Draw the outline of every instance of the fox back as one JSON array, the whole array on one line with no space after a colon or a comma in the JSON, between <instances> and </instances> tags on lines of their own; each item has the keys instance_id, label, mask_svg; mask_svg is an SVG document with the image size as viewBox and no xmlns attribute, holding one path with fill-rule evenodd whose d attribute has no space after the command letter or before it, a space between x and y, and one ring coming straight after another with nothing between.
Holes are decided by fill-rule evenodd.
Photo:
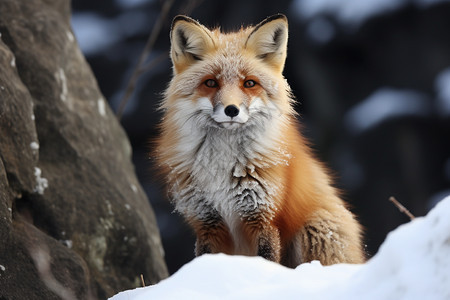
<instances>
[{"instance_id":1,"label":"fox back","mask_svg":"<svg viewBox=\"0 0 450 300\"><path fill-rule=\"evenodd\" d=\"M361 262L364 258L361 248L360 227L333 187L325 169L313 156L307 143L298 130L290 87L282 74L286 57L288 34L287 18L279 13L266 19L254 27L248 27L232 33L222 33L220 29L210 30L189 17L179 16L174 19L171 32L171 56L174 73L161 106L164 112L156 153L159 165L167 179L169 195L177 211L183 215L197 235L196 254L224 252L229 254L256 255L293 267L305 261L319 260L324 264L343 262Z\"/></svg>"}]
</instances>

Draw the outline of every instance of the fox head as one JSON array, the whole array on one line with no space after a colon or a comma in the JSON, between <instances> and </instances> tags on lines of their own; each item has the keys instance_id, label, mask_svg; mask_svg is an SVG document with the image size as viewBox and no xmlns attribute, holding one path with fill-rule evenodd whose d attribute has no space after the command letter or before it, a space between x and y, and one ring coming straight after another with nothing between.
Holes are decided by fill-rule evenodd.
<instances>
[{"instance_id":1,"label":"fox head","mask_svg":"<svg viewBox=\"0 0 450 300\"><path fill-rule=\"evenodd\" d=\"M220 128L226 130L244 128L248 125L264 126L274 118L292 113L290 89L282 74L286 58L288 35L288 27L287 18L281 14L277 14L266 19L254 27L242 28L239 32L223 33L218 29L210 30L196 21L186 16L178 16L174 18L171 33L171 57L173 64L173 78L166 92L166 96L162 106L166 113L166 117L177 118L180 124L186 124L182 119L191 120L195 119L197 126Z\"/></svg>"}]
</instances>

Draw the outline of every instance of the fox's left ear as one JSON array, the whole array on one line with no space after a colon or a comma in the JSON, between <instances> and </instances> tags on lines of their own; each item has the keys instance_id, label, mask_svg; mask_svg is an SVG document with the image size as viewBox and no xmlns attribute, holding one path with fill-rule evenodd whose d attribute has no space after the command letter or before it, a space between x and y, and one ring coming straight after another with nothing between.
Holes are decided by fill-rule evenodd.
<instances>
[{"instance_id":1,"label":"fox's left ear","mask_svg":"<svg viewBox=\"0 0 450 300\"><path fill-rule=\"evenodd\" d=\"M286 16L282 14L277 14L267 18L257 25L255 27L248 37L246 43L246 48L254 52L258 58L264 61L272 67L277 69L281 72L283 69L286 57L288 36L288 24Z\"/></svg>"}]
</instances>

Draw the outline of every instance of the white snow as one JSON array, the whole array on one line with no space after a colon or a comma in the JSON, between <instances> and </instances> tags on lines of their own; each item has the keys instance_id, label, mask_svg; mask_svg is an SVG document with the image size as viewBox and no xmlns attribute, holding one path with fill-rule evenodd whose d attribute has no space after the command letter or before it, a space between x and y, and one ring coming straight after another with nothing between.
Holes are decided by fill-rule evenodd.
<instances>
[{"instance_id":1,"label":"white snow","mask_svg":"<svg viewBox=\"0 0 450 300\"><path fill-rule=\"evenodd\" d=\"M55 76L60 83L61 84L61 88L60 99L63 101L67 101L68 89L67 85L67 81L64 70L61 68L60 67L58 71L55 75Z\"/></svg>"},{"instance_id":2,"label":"white snow","mask_svg":"<svg viewBox=\"0 0 450 300\"><path fill-rule=\"evenodd\" d=\"M71 249L73 245L73 241L71 240L60 240L61 243L70 249Z\"/></svg>"},{"instance_id":3,"label":"white snow","mask_svg":"<svg viewBox=\"0 0 450 300\"><path fill-rule=\"evenodd\" d=\"M110 47L117 42L142 31L143 30L147 30L149 21L148 14L140 10L136 10L134 11L125 12L114 18L105 18L92 13L76 13L72 15L72 25L75 35L84 54L89 55L101 52L105 52Z\"/></svg>"},{"instance_id":4,"label":"white snow","mask_svg":"<svg viewBox=\"0 0 450 300\"><path fill-rule=\"evenodd\" d=\"M426 117L434 113L444 117L450 116L450 67L438 74L435 80L435 85L436 97L435 101L423 93L414 90L402 89L397 89L389 87L382 87L376 90L365 99L358 103L348 111L344 118L345 125L349 132L358 134L371 129L386 121L396 118L413 116Z\"/></svg>"},{"instance_id":5,"label":"white snow","mask_svg":"<svg viewBox=\"0 0 450 300\"><path fill-rule=\"evenodd\" d=\"M106 117L105 101L103 98L99 98L97 101L99 114L104 117L105 115Z\"/></svg>"},{"instance_id":6,"label":"white snow","mask_svg":"<svg viewBox=\"0 0 450 300\"><path fill-rule=\"evenodd\" d=\"M437 93L438 99L437 97L438 103L438 105L437 110L439 114L445 117L450 115L450 68L447 68L438 75L435 82L435 86Z\"/></svg>"},{"instance_id":7,"label":"white snow","mask_svg":"<svg viewBox=\"0 0 450 300\"><path fill-rule=\"evenodd\" d=\"M70 42L74 42L75 40L75 38L71 31L66 31L66 35L69 41Z\"/></svg>"},{"instance_id":8,"label":"white snow","mask_svg":"<svg viewBox=\"0 0 450 300\"><path fill-rule=\"evenodd\" d=\"M438 203L444 198L450 196L450 190L449 188L445 189L445 188L436 192L435 192L427 199L426 204L427 209L430 210L434 207L435 207L437 203Z\"/></svg>"},{"instance_id":9,"label":"white snow","mask_svg":"<svg viewBox=\"0 0 450 300\"><path fill-rule=\"evenodd\" d=\"M41 177L42 173L41 169L37 167L35 167L35 171L34 173L36 180L36 188L35 186L34 192L38 192L37 193L42 195L43 194L45 189L48 188L48 180L45 178Z\"/></svg>"},{"instance_id":10,"label":"white snow","mask_svg":"<svg viewBox=\"0 0 450 300\"><path fill-rule=\"evenodd\" d=\"M31 142L30 144L30 148L33 150L38 150L39 148L39 144L36 142Z\"/></svg>"},{"instance_id":11,"label":"white snow","mask_svg":"<svg viewBox=\"0 0 450 300\"><path fill-rule=\"evenodd\" d=\"M317 17L307 24L306 31L309 37L314 41L319 44L324 44L332 40L335 35L336 31L335 27L330 21L323 17Z\"/></svg>"},{"instance_id":12,"label":"white snow","mask_svg":"<svg viewBox=\"0 0 450 300\"><path fill-rule=\"evenodd\" d=\"M407 116L426 116L431 113L432 108L429 99L425 95L413 90L401 90L385 87L377 90L367 98L354 106L346 115L344 121L347 128L350 132L357 134L373 128L386 121L395 118Z\"/></svg>"},{"instance_id":13,"label":"white snow","mask_svg":"<svg viewBox=\"0 0 450 300\"><path fill-rule=\"evenodd\" d=\"M391 299L401 300L450 299L450 196L439 203L426 217L418 218L407 224L401 226L389 234L378 253L365 264L357 265L341 264L330 266L323 266L317 261L300 265L295 270L284 267L257 257L229 256L222 254L204 255L195 259L180 269L177 273L153 286L121 292L110 299L114 300L173 299L288 299L361 299L368 300Z\"/></svg>"},{"instance_id":14,"label":"white snow","mask_svg":"<svg viewBox=\"0 0 450 300\"><path fill-rule=\"evenodd\" d=\"M154 1L152 0L115 0L116 5L120 6L122 8L127 9L136 8L145 4Z\"/></svg>"},{"instance_id":15,"label":"white snow","mask_svg":"<svg viewBox=\"0 0 450 300\"><path fill-rule=\"evenodd\" d=\"M297 0L293 2L293 10L298 16L305 20L309 20L321 15L332 15L341 23L349 26L355 28L369 19L376 16L389 13L411 4L423 9L441 2L447 2L450 0Z\"/></svg>"},{"instance_id":16,"label":"white snow","mask_svg":"<svg viewBox=\"0 0 450 300\"><path fill-rule=\"evenodd\" d=\"M86 55L102 51L113 44L120 40L114 22L91 13L77 13L73 15L71 20L74 32L81 48Z\"/></svg>"}]
</instances>

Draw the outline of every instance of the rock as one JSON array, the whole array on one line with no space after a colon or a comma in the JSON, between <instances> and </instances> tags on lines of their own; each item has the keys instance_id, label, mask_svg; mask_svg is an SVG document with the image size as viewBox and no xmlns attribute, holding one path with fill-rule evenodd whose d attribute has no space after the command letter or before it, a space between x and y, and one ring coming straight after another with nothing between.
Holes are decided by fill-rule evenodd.
<instances>
[{"instance_id":1,"label":"rock","mask_svg":"<svg viewBox=\"0 0 450 300\"><path fill-rule=\"evenodd\" d=\"M140 286L140 273L148 284L155 283L168 275L163 258L163 251L154 215L147 198L137 180L131 160L131 148L126 135L99 90L97 83L78 46L70 26L70 1L54 0L2 0L0 4L0 262L0 299L104 299L122 290Z\"/></svg>"}]
</instances>

